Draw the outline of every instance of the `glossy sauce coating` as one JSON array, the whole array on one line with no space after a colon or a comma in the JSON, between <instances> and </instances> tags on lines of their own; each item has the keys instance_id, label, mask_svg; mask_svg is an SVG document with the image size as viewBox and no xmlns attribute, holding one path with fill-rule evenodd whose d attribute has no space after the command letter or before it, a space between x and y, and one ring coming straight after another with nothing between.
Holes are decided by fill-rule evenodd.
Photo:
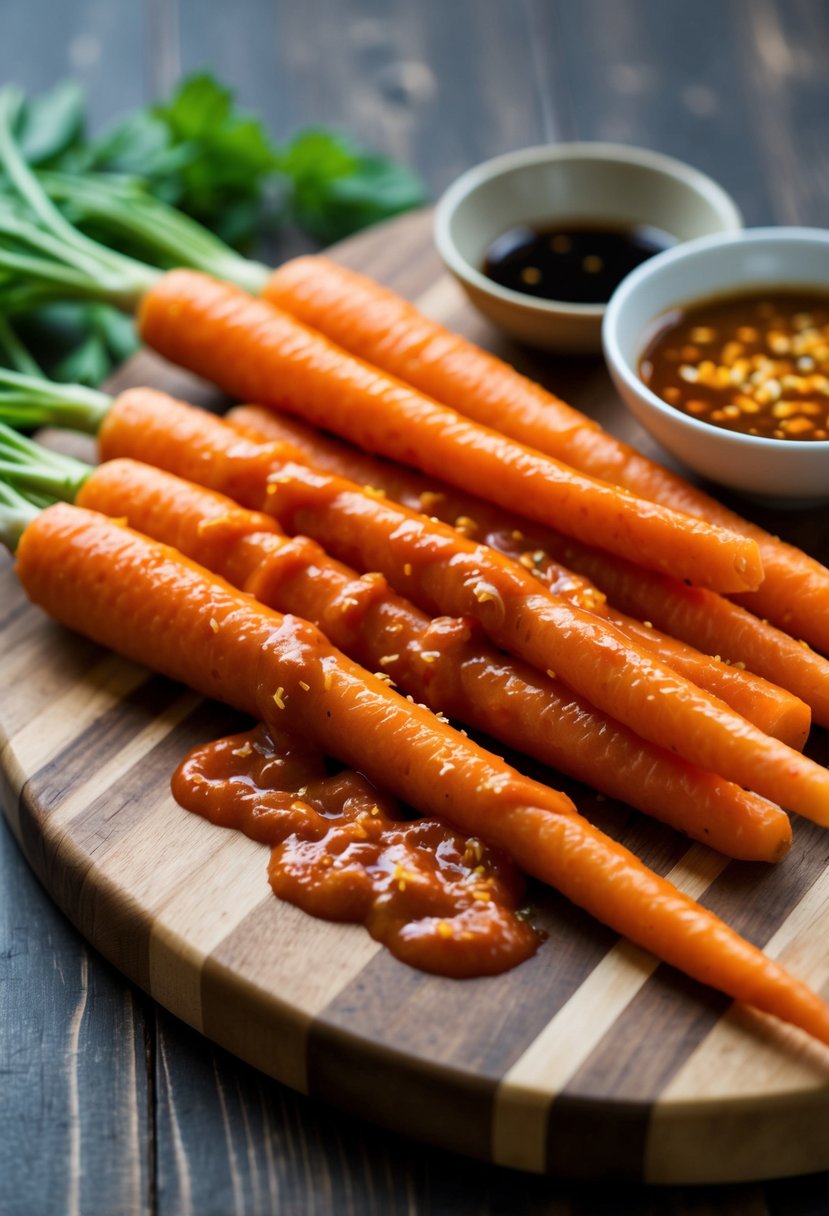
<instances>
[{"instance_id":1,"label":"glossy sauce coating","mask_svg":"<svg viewBox=\"0 0 829 1216\"><path fill-rule=\"evenodd\" d=\"M643 381L663 400L691 416L720 427L750 435L781 440L818 441L829 439L829 294L792 290L737 295L714 299L666 315L644 351L639 368Z\"/></svg>"},{"instance_id":2,"label":"glossy sauce coating","mask_svg":"<svg viewBox=\"0 0 829 1216\"><path fill-rule=\"evenodd\" d=\"M272 847L268 878L276 895L313 915L330 920L361 923L400 960L425 971L457 978L502 973L534 954L541 938L518 913L525 885L519 872L474 838L463 836L433 818L406 819L397 801L380 793L364 776L347 769L331 774L321 751L292 733L271 731L260 725L251 731L196 748L179 766L171 784L178 803L215 823L236 828Z\"/></svg>"},{"instance_id":3,"label":"glossy sauce coating","mask_svg":"<svg viewBox=\"0 0 829 1216\"><path fill-rule=\"evenodd\" d=\"M483 266L484 274L499 285L532 296L581 304L599 304L607 302L622 279L645 260L675 243L675 238L658 229L647 226L615 227L564 221L552 226L536 227L524 225L511 229L497 238L488 249Z\"/></svg>"}]
</instances>

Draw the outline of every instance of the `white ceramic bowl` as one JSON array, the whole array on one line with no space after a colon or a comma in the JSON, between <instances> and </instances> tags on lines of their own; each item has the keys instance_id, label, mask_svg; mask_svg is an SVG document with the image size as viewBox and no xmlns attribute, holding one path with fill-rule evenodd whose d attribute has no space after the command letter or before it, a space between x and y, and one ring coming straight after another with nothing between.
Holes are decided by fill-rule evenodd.
<instances>
[{"instance_id":1,"label":"white ceramic bowl","mask_svg":"<svg viewBox=\"0 0 829 1216\"><path fill-rule=\"evenodd\" d=\"M754 497L793 503L829 499L829 441L779 440L733 432L684 414L663 401L643 383L636 371L648 333L660 315L679 306L710 297L746 291L800 287L829 294L829 230L790 227L747 230L739 234L707 237L667 251L642 264L619 285L608 306L603 327L604 355L617 388L635 417L665 449L700 475Z\"/></svg>"},{"instance_id":2,"label":"white ceramic bowl","mask_svg":"<svg viewBox=\"0 0 829 1216\"><path fill-rule=\"evenodd\" d=\"M481 272L487 249L498 236L519 225L549 226L559 220L626 226L648 225L665 231L683 242L710 233L739 231L742 218L733 200L710 178L680 161L646 150L605 143L566 143L525 149L497 157L466 172L446 191L435 209L434 235L439 255L473 302L493 323L518 340L546 349L574 353L600 351L604 305L567 303L536 298L496 284Z\"/></svg>"}]
</instances>

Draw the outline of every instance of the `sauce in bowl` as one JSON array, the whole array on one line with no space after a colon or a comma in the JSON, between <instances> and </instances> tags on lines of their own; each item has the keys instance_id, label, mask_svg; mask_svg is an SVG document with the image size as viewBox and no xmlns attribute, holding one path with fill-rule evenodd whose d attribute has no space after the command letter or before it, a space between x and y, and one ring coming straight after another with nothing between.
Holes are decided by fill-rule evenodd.
<instances>
[{"instance_id":1,"label":"sauce in bowl","mask_svg":"<svg viewBox=\"0 0 829 1216\"><path fill-rule=\"evenodd\" d=\"M712 298L663 315L647 343L638 368L643 382L667 403L689 415L716 426L751 435L780 440L820 441L829 439L829 294L806 289L772 289Z\"/></svg>"},{"instance_id":2,"label":"sauce in bowl","mask_svg":"<svg viewBox=\"0 0 829 1216\"><path fill-rule=\"evenodd\" d=\"M644 261L674 244L675 238L659 229L643 225L628 227L598 226L566 221L539 228L523 225L507 230L491 244L485 256L483 271L491 280L506 288L540 298L578 304L604 304L624 277Z\"/></svg>"}]
</instances>

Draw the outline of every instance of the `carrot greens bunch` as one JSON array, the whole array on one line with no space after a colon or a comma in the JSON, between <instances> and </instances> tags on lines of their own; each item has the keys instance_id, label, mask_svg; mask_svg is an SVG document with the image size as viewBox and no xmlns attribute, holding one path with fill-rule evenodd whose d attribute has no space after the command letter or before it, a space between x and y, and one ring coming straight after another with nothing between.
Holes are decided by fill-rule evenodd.
<instances>
[{"instance_id":1,"label":"carrot greens bunch","mask_svg":"<svg viewBox=\"0 0 829 1216\"><path fill-rule=\"evenodd\" d=\"M256 269L234 250L272 239L280 226L290 222L316 241L331 241L426 201L423 185L408 167L359 147L344 134L319 128L300 131L283 143L274 143L260 119L238 107L231 91L209 74L198 73L183 79L170 98L133 110L95 138L88 135L83 94L76 82L64 81L46 94L28 99L16 90L4 90L2 126L19 147L19 155L71 218L89 226L90 234L129 250L149 250L229 278L256 291ZM49 306L43 286L4 295L4 308L37 310L36 322L28 322L39 343L64 354L51 362L58 378L96 384L138 346L130 321L95 296L81 290L66 266L63 285L83 302ZM1 230L19 258L45 254L43 241L5 215Z\"/></svg>"}]
</instances>

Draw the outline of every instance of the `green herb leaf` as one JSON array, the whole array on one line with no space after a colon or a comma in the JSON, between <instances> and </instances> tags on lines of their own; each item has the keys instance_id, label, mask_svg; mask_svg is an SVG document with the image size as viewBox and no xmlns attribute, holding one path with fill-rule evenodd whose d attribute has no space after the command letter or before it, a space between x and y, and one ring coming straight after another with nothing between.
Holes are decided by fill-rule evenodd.
<instances>
[{"instance_id":1,"label":"green herb leaf","mask_svg":"<svg viewBox=\"0 0 829 1216\"><path fill-rule=\"evenodd\" d=\"M38 360L50 378L70 383L80 383L97 386L122 362L137 351L139 344L132 321L125 315L103 304L81 304L73 302L44 307L26 316L21 323L21 335L27 347L37 352Z\"/></svg>"},{"instance_id":2,"label":"green herb leaf","mask_svg":"<svg viewBox=\"0 0 829 1216\"><path fill-rule=\"evenodd\" d=\"M24 106L18 122L18 135L24 157L31 164L39 166L55 162L81 141L84 129L84 105L82 89L75 81L67 80L60 83L50 91L27 101Z\"/></svg>"},{"instance_id":3,"label":"green herb leaf","mask_svg":"<svg viewBox=\"0 0 829 1216\"><path fill-rule=\"evenodd\" d=\"M185 78L169 102L136 112L91 146L91 156L87 168L141 177L155 196L189 214L233 245L251 241L258 222L264 181L275 172L276 154L260 122L237 108L230 92L205 73Z\"/></svg>"},{"instance_id":4,"label":"green herb leaf","mask_svg":"<svg viewBox=\"0 0 829 1216\"><path fill-rule=\"evenodd\" d=\"M110 372L112 365L105 343L97 332L92 330L86 336L71 352L51 370L55 379L68 383L83 384L95 386L101 383Z\"/></svg>"},{"instance_id":5,"label":"green herb leaf","mask_svg":"<svg viewBox=\"0 0 829 1216\"><path fill-rule=\"evenodd\" d=\"M147 110L140 110L128 116L99 139L88 146L86 165L71 166L71 170L92 169L141 178L157 184L176 174L187 155L172 146L168 129L162 120Z\"/></svg>"},{"instance_id":6,"label":"green herb leaf","mask_svg":"<svg viewBox=\"0 0 829 1216\"><path fill-rule=\"evenodd\" d=\"M89 307L92 323L108 351L111 363L117 364L125 360L137 351L139 343L133 320L125 314L111 307L99 305L93 305Z\"/></svg>"},{"instance_id":7,"label":"green herb leaf","mask_svg":"<svg viewBox=\"0 0 829 1216\"><path fill-rule=\"evenodd\" d=\"M83 340L74 346L70 353L57 363L53 370L53 378L65 382L97 386L113 371L115 367L135 353L139 344L134 326L129 317L106 305L95 304L86 306L76 319L85 333Z\"/></svg>"},{"instance_id":8,"label":"green herb leaf","mask_svg":"<svg viewBox=\"0 0 829 1216\"><path fill-rule=\"evenodd\" d=\"M280 170L291 183L290 209L297 223L320 241L329 242L340 239L358 230L424 203L427 198L422 183L412 171L387 158L367 153L340 136L325 131L314 129L301 133L285 148L280 158Z\"/></svg>"}]
</instances>

